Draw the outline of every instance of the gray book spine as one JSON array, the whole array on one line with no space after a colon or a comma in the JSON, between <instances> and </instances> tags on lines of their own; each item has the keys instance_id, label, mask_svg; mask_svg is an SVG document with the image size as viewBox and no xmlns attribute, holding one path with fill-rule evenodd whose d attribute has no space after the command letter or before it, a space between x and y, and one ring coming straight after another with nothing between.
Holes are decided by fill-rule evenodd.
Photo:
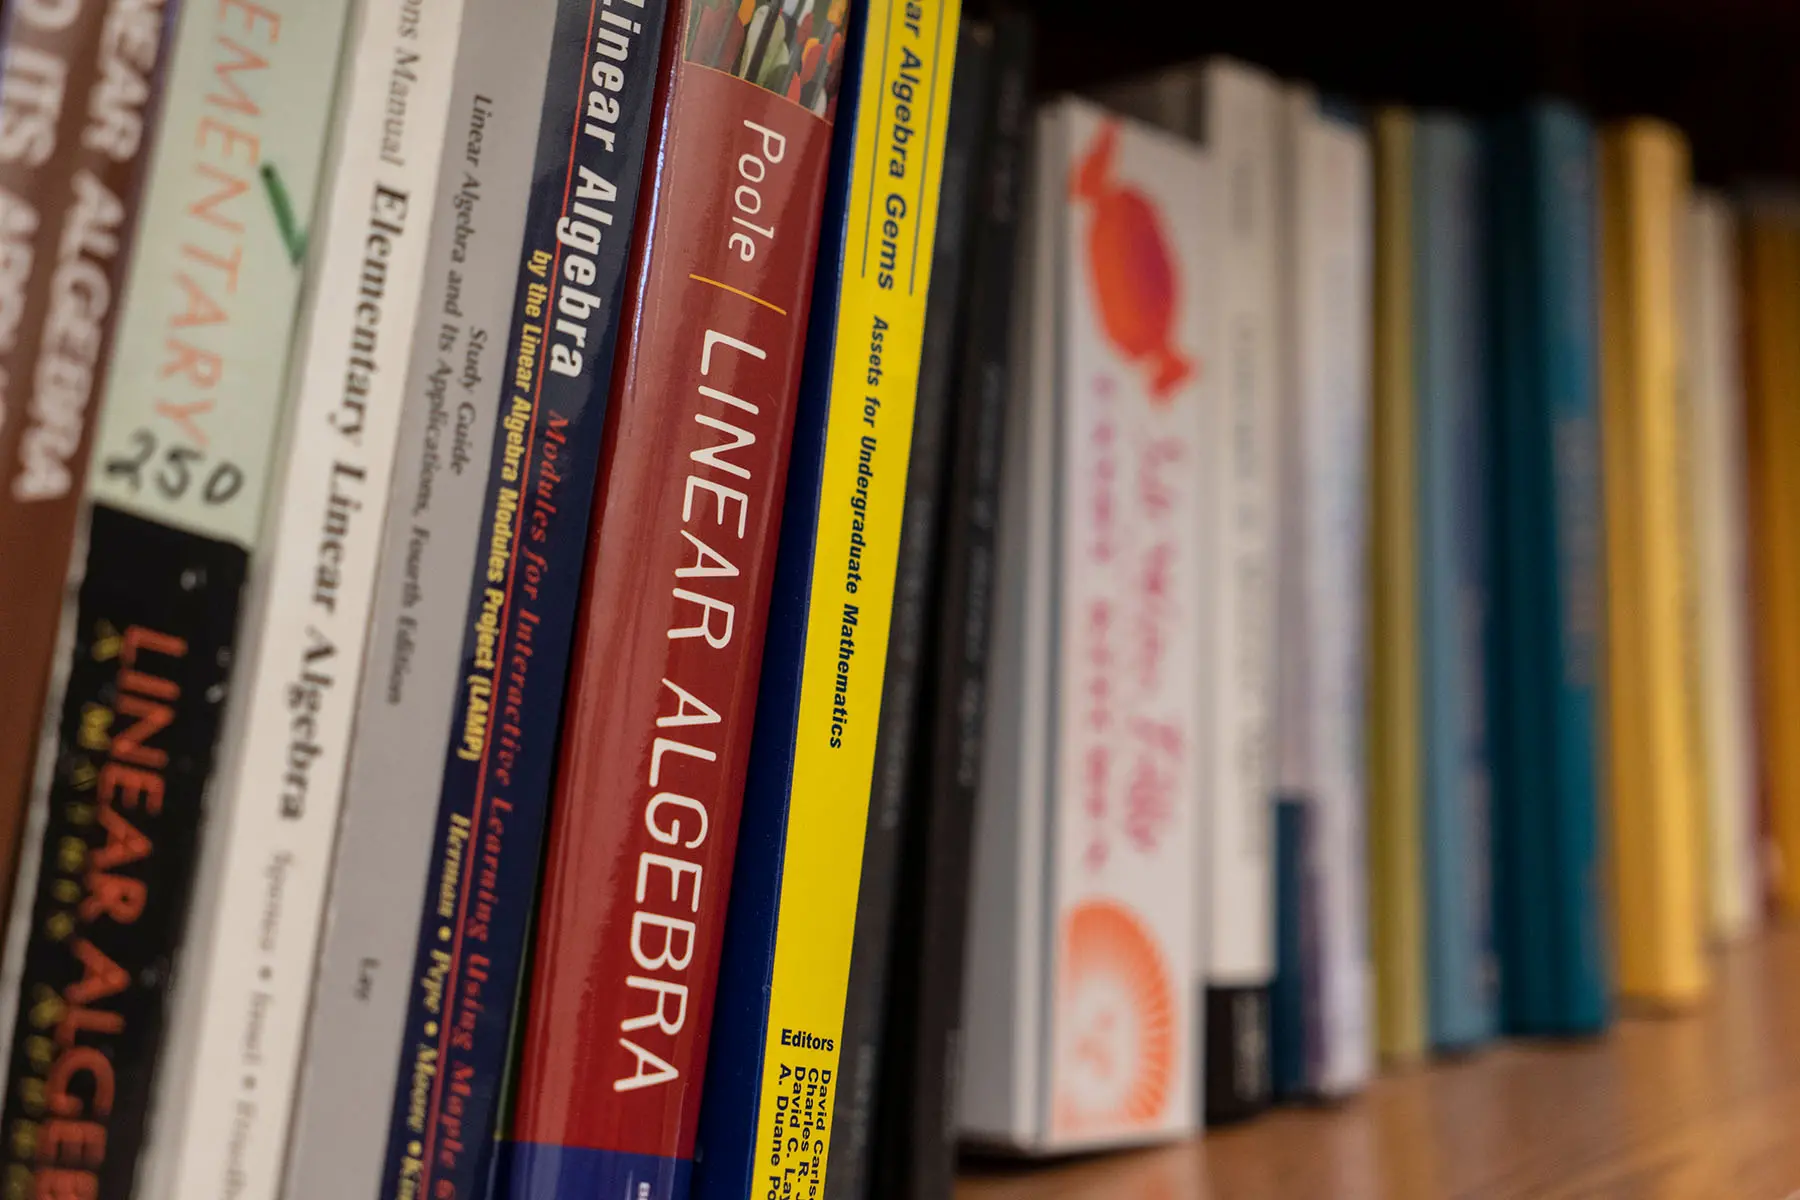
<instances>
[{"instance_id":1,"label":"gray book spine","mask_svg":"<svg viewBox=\"0 0 1800 1200\"><path fill-rule=\"evenodd\" d=\"M286 1172L289 1197L351 1197L372 1194L382 1171L389 1123L367 1101L392 1094L397 1075L412 965L457 685L468 586L475 560L524 230L557 0L468 0L428 257L427 289L417 327L382 547L368 660L363 674L327 912Z\"/></svg>"}]
</instances>

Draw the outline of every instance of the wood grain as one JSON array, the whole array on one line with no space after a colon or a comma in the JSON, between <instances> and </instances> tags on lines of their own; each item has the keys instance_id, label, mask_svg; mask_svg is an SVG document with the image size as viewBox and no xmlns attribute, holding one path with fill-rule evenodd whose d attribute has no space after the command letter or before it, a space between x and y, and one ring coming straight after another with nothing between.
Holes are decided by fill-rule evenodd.
<instances>
[{"instance_id":1,"label":"wood grain","mask_svg":"<svg viewBox=\"0 0 1800 1200\"><path fill-rule=\"evenodd\" d=\"M1333 1109L1290 1109L1186 1145L1046 1167L969 1166L956 1200L1547 1200L1787 1200L1800 1195L1800 927L1772 931L1718 954L1715 992L1688 1015L1626 1017L1603 1040L1581 1043L1508 1043L1473 1057L1385 1077L1360 1098Z\"/></svg>"}]
</instances>

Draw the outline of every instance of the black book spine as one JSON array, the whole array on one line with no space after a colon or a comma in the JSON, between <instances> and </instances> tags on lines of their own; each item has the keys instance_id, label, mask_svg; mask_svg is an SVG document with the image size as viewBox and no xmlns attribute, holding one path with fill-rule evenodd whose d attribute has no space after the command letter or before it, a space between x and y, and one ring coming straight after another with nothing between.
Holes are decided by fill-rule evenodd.
<instances>
[{"instance_id":1,"label":"black book spine","mask_svg":"<svg viewBox=\"0 0 1800 1200\"><path fill-rule=\"evenodd\" d=\"M962 993L974 822L983 750L1006 403L1011 387L1016 272L1031 120L1033 32L1028 18L1007 13L992 28L981 178L969 238L971 260L950 459L934 651L928 680L929 718L920 725L912 788L914 815L907 832L893 961L905 964L892 978L889 1028L883 1049L884 1082L871 1195L938 1200L953 1193L962 1035Z\"/></svg>"},{"instance_id":2,"label":"black book spine","mask_svg":"<svg viewBox=\"0 0 1800 1200\"><path fill-rule=\"evenodd\" d=\"M825 1184L825 1200L860 1200L868 1194L890 977L907 964L896 958L895 926L906 828L912 823L914 756L919 748L936 604L947 458L951 447L951 397L956 380L970 219L987 111L989 30L965 21L959 35L948 133L940 182L939 203L891 627L845 1009L840 1102L833 1117L831 1161Z\"/></svg>"}]
</instances>

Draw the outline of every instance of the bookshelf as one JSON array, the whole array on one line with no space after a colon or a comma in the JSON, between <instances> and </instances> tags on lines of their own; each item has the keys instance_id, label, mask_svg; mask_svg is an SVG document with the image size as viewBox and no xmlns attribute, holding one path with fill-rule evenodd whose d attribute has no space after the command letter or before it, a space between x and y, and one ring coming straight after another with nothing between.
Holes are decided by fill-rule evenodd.
<instances>
[{"instance_id":1,"label":"bookshelf","mask_svg":"<svg viewBox=\"0 0 1800 1200\"><path fill-rule=\"evenodd\" d=\"M1035 1168L966 1165L956 1200L1435 1200L1441 1198L1671 1197L1789 1197L1800 1186L1800 1004L1800 928L1778 928L1718 953L1714 992L1696 1011L1683 1015L1626 1017L1602 1040L1566 1044L1509 1042L1471 1058L1386 1074L1362 1098L1331 1109L1286 1109L1188 1145Z\"/></svg>"},{"instance_id":2,"label":"bookshelf","mask_svg":"<svg viewBox=\"0 0 1800 1200\"><path fill-rule=\"evenodd\" d=\"M1723 183L1747 178L1800 177L1800 72L1793 71L1793 47L1800 44L1800 5L1790 0L1494 0L1457 4L1389 0L1345 6L1314 0L1271 0L1217 5L1133 4L1130 18L1095 20L1093 9L1074 0L1024 0L1042 22L1042 70L1045 89L1080 88L1168 63L1217 52L1233 54L1359 100L1386 100L1480 111L1550 92L1578 102L1599 117L1646 113L1675 121L1694 140L1696 172L1702 181Z\"/></svg>"}]
</instances>

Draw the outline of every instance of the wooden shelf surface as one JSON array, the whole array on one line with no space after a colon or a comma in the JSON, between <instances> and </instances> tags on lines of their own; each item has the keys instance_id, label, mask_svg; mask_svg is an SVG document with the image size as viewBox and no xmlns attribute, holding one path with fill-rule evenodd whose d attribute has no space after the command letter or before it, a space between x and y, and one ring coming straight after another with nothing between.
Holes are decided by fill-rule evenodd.
<instances>
[{"instance_id":1,"label":"wooden shelf surface","mask_svg":"<svg viewBox=\"0 0 1800 1200\"><path fill-rule=\"evenodd\" d=\"M1771 930L1718 955L1711 997L1688 1015L1626 1017L1602 1040L1570 1044L1509 1042L1469 1058L1386 1075L1361 1097L1334 1108L1280 1110L1241 1128L1216 1132L1186 1145L1035 1168L970 1166L958 1188L957 1200L1520 1200L1797 1200L1800 1196L1800 928Z\"/></svg>"}]
</instances>

